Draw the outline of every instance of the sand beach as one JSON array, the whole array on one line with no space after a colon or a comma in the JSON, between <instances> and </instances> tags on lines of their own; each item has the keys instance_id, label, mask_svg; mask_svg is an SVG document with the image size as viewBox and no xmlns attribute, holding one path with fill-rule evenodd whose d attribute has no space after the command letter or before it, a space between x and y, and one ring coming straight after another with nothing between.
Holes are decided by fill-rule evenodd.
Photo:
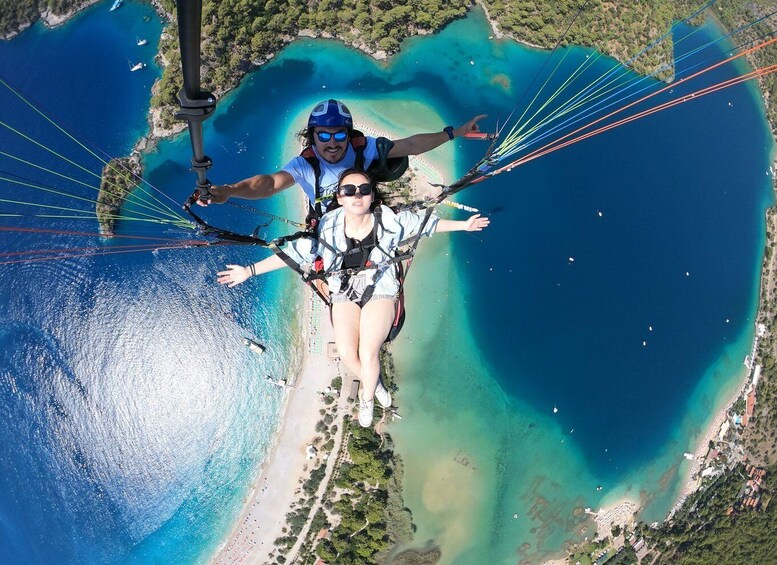
<instances>
[{"instance_id":1,"label":"sand beach","mask_svg":"<svg viewBox=\"0 0 777 565\"><path fill-rule=\"evenodd\" d=\"M283 529L286 524L286 514L299 496L300 485L316 461L308 459L306 450L316 435L315 426L320 417L319 410L325 406L321 391L330 385L332 379L339 374L339 361L326 358L326 344L334 339L327 311L316 303L320 300L305 286L304 296L303 328L304 356L300 374L289 381L289 386L279 389L278 393L287 395L283 417L268 459L264 464L245 501L244 507L228 539L215 556L214 562L222 565L242 563L262 564L271 561L269 554L274 548L273 542L284 535Z\"/></svg>"}]
</instances>

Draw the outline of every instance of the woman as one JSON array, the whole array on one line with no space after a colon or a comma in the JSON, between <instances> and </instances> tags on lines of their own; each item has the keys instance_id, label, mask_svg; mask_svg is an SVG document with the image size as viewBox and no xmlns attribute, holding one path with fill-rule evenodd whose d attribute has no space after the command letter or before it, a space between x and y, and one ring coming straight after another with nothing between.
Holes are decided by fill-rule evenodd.
<instances>
[{"instance_id":1,"label":"woman","mask_svg":"<svg viewBox=\"0 0 777 565\"><path fill-rule=\"evenodd\" d=\"M395 305L400 289L395 263L390 261L397 253L399 243L415 236L423 228L423 235L430 236L435 232L478 231L489 225L489 219L474 215L465 221L443 220L432 214L424 226L424 214L407 210L396 213L381 203L376 192L375 182L369 174L356 169L348 169L340 176L336 197L337 205L322 217L317 228L318 241L303 239L292 242L285 253L301 264L311 264L317 256L322 257L332 304L332 319L337 349L341 359L361 381L358 422L365 428L372 423L375 397L386 408L391 405L391 396L380 381L379 351L391 329L395 313ZM275 255L249 266L227 265L227 270L218 273L218 282L232 287L245 281L250 277L281 268L285 263Z\"/></svg>"}]
</instances>

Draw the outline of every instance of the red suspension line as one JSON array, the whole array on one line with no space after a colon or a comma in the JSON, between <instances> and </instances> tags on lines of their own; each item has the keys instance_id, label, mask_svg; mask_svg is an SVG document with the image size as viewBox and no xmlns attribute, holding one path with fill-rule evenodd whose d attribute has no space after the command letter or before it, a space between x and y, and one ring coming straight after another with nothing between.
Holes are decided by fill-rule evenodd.
<instances>
[{"instance_id":1,"label":"red suspension line","mask_svg":"<svg viewBox=\"0 0 777 565\"><path fill-rule=\"evenodd\" d=\"M175 242L179 242L183 241L190 242L197 242L197 240L182 240L174 238L143 236L119 234L112 234L108 235L97 232L45 229L17 227L0 226L0 231L53 234L82 236L89 237L97 237L109 239L136 239L156 241Z\"/></svg>"},{"instance_id":2,"label":"red suspension line","mask_svg":"<svg viewBox=\"0 0 777 565\"><path fill-rule=\"evenodd\" d=\"M728 80L686 95L682 97L659 105L618 121L559 144L555 145L559 140L553 142L497 170L494 175L555 151L622 125L663 110L718 91L755 78L777 72L777 65L772 65Z\"/></svg>"},{"instance_id":3,"label":"red suspension line","mask_svg":"<svg viewBox=\"0 0 777 565\"><path fill-rule=\"evenodd\" d=\"M27 263L57 260L62 260L72 258L86 257L87 256L94 257L106 255L147 251L180 249L184 249L191 246L187 245L174 245L156 246L145 249L138 249L111 251L105 251L97 253L64 254L53 256L42 257L10 260L6 261L0 261L0 265L6 265L22 263ZM202 246L202 242L198 242Z\"/></svg>"},{"instance_id":4,"label":"red suspension line","mask_svg":"<svg viewBox=\"0 0 777 565\"><path fill-rule=\"evenodd\" d=\"M59 248L41 249L7 252L0 253L0 257L7 257L46 254L58 253L67 254L89 254L92 252L100 252L112 250L118 250L122 249L151 250L158 248L160 245L152 244L137 244L133 245L111 245L110 247L100 246L65 248Z\"/></svg>"}]
</instances>

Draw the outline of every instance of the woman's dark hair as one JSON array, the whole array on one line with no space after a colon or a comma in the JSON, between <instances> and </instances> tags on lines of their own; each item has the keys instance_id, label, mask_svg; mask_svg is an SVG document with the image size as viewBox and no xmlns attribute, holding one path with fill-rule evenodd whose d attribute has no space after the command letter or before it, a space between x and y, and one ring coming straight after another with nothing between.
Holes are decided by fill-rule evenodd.
<instances>
[{"instance_id":1,"label":"woman's dark hair","mask_svg":"<svg viewBox=\"0 0 777 565\"><path fill-rule=\"evenodd\" d=\"M339 175L338 181L337 190L333 196L332 204L327 208L327 212L333 210L341 206L341 205L338 199L340 186L342 185L343 179L352 174L358 174L367 178L373 189L373 201L370 206L370 210L374 210L382 203L383 195L377 190L377 181L375 177L371 172L362 170L357 168L348 168Z\"/></svg>"}]
</instances>

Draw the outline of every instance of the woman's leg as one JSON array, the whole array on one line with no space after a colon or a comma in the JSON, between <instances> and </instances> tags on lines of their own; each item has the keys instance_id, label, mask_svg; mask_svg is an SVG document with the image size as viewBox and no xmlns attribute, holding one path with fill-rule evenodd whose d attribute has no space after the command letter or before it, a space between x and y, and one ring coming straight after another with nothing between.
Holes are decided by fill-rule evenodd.
<instances>
[{"instance_id":1,"label":"woman's leg","mask_svg":"<svg viewBox=\"0 0 777 565\"><path fill-rule=\"evenodd\" d=\"M359 356L359 337L361 310L358 305L352 302L343 302L332 304L332 320L335 337L335 341L339 357L356 376L360 379L361 367Z\"/></svg>"},{"instance_id":2,"label":"woman's leg","mask_svg":"<svg viewBox=\"0 0 777 565\"><path fill-rule=\"evenodd\" d=\"M379 352L392 326L395 313L395 301L391 299L378 299L368 302L361 310L361 319L359 324L358 355L361 367L360 377L362 382L364 399L369 400L373 398L380 374Z\"/></svg>"}]
</instances>

